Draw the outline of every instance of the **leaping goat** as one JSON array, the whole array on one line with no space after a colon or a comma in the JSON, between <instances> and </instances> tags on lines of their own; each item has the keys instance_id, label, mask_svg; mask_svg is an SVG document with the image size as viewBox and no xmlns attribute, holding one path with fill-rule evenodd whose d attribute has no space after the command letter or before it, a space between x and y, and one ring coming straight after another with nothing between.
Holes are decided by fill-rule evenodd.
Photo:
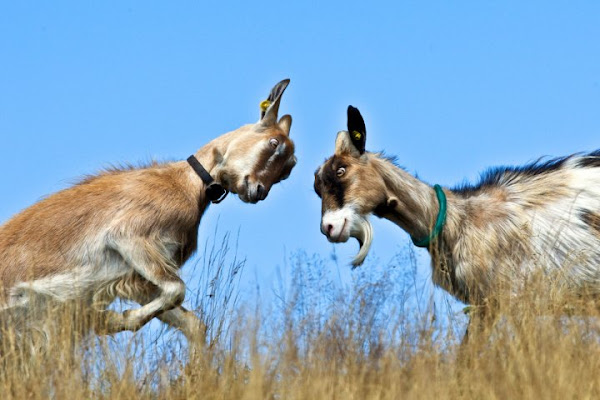
<instances>
[{"instance_id":1,"label":"leaping goat","mask_svg":"<svg viewBox=\"0 0 600 400\"><path fill-rule=\"evenodd\" d=\"M197 248L197 233L201 217L210 203L221 201L228 191L235 193L245 202L255 203L266 198L273 185L288 177L296 162L293 143L290 139L291 115L277 118L281 97L290 80L283 80L273 88L267 100L261 103L260 119L257 123L246 125L212 140L187 160L152 165L144 168L114 169L89 178L74 186L45 198L17 215L0 227L0 309L7 310L29 307L38 297L58 302L79 301L99 319L106 333L138 329L155 317L180 330L190 339L201 332L201 324L196 315L181 306L185 293L185 285L178 275L179 269ZM120 313L105 309L117 297L137 302L142 306Z\"/></svg>"},{"instance_id":2,"label":"leaping goat","mask_svg":"<svg viewBox=\"0 0 600 400\"><path fill-rule=\"evenodd\" d=\"M357 238L361 248L353 263L355 267L362 264L369 250L373 235L368 218L370 214L392 221L408 233L415 245L427 248L432 256L433 281L465 303L481 304L499 284L515 288L535 271L560 277L559 285L576 294L600 294L600 151L536 162L522 167L507 167L492 169L483 175L480 183L451 189L429 185L406 172L380 153L365 152L366 132L365 123L358 109L350 106L348 110L348 130L337 133L334 154L316 170L314 188L322 200L321 232L332 242L345 242L351 237Z\"/></svg>"}]
</instances>

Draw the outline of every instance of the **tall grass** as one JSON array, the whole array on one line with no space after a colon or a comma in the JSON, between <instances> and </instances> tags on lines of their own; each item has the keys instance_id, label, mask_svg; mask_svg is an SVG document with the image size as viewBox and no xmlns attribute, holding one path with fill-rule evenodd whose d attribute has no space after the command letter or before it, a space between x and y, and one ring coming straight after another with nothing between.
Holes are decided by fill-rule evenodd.
<instances>
[{"instance_id":1,"label":"tall grass","mask_svg":"<svg viewBox=\"0 0 600 400\"><path fill-rule=\"evenodd\" d=\"M334 262L300 252L291 256L274 294L240 297L240 283L245 261L240 260L229 236L206 246L189 283L197 291L188 296L189 304L207 324L206 344L190 358L185 340L178 333L160 328L157 324L136 333L97 338L83 333L88 327L75 306L39 306L33 324L14 316L1 319L0 399L90 398L125 399L385 399L411 398L438 399L483 398L597 398L600 394L600 346L599 315L594 303L579 299L565 299L547 287L547 281L532 282L517 296L495 298L494 307L498 316L460 346L465 319L449 307L436 306L417 278L415 257L408 251L389 264L374 263L352 273L349 280L338 279ZM42 323L41 312L47 313L50 319Z\"/></svg>"}]
</instances>

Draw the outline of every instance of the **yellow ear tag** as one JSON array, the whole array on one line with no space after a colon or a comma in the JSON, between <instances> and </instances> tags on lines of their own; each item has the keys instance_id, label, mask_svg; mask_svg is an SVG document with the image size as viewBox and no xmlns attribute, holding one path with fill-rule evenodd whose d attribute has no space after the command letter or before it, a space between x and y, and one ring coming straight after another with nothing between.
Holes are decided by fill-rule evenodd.
<instances>
[{"instance_id":1,"label":"yellow ear tag","mask_svg":"<svg viewBox=\"0 0 600 400\"><path fill-rule=\"evenodd\" d=\"M259 106L260 106L261 111L265 112L271 104L271 100L270 102L267 98L267 100L262 101Z\"/></svg>"},{"instance_id":2,"label":"yellow ear tag","mask_svg":"<svg viewBox=\"0 0 600 400\"><path fill-rule=\"evenodd\" d=\"M362 134L361 133L357 131L353 131L352 134L353 135L353 139L357 141L361 140L362 136Z\"/></svg>"}]
</instances>

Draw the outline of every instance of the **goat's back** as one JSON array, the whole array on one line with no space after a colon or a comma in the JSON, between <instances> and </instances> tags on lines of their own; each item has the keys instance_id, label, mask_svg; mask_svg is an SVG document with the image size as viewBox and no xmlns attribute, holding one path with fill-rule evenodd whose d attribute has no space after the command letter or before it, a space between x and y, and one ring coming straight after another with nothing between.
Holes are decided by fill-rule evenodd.
<instances>
[{"instance_id":1,"label":"goat's back","mask_svg":"<svg viewBox=\"0 0 600 400\"><path fill-rule=\"evenodd\" d=\"M168 237L181 243L181 264L195 248L197 228L200 216L197 193L193 193L185 177L186 171L175 164L163 164L137 169L110 170L88 178L73 186L45 198L19 213L0 227L0 287L7 289L21 281L29 281L60 274L79 267L97 267L111 255L107 248L107 240L111 237L126 237L130 235L145 237Z\"/></svg>"}]
</instances>

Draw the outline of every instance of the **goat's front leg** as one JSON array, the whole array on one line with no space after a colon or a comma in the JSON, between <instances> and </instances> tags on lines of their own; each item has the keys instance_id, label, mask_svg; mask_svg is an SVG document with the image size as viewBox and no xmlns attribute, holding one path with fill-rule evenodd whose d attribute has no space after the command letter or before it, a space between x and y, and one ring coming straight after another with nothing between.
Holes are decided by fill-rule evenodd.
<instances>
[{"instance_id":1,"label":"goat's front leg","mask_svg":"<svg viewBox=\"0 0 600 400\"><path fill-rule=\"evenodd\" d=\"M468 364L472 363L472 358L480 353L484 347L488 344L495 324L499 316L497 309L493 303L486 302L482 305L473 305L468 308L469 319L466 331L459 348L458 353L459 360Z\"/></svg>"},{"instance_id":2,"label":"goat's front leg","mask_svg":"<svg viewBox=\"0 0 600 400\"><path fill-rule=\"evenodd\" d=\"M145 280L154 285L156 289L154 297L137 309L127 310L122 313L108 312L105 323L107 331L112 332L127 330L136 331L153 318L180 305L185 297L185 285L178 275L177 270L166 254L162 254L160 249L165 249L162 245L155 243L143 238L123 238L112 241L111 246L113 250L117 251L128 265ZM166 318L176 325L178 321L187 321L183 316L184 314L174 313L175 317L170 315Z\"/></svg>"}]
</instances>

